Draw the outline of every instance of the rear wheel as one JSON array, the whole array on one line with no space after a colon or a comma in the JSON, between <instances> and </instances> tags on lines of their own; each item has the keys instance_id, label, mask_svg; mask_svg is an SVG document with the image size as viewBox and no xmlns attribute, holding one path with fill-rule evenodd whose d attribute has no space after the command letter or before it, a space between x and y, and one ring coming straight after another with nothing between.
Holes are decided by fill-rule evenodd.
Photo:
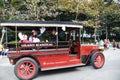
<instances>
[{"instance_id":1,"label":"rear wheel","mask_svg":"<svg viewBox=\"0 0 120 80\"><path fill-rule=\"evenodd\" d=\"M105 58L103 54L101 53L96 53L92 55L91 60L92 65L95 69L99 69L103 67L105 60Z\"/></svg>"},{"instance_id":2,"label":"rear wheel","mask_svg":"<svg viewBox=\"0 0 120 80\"><path fill-rule=\"evenodd\" d=\"M34 59L30 58L26 58L28 57L24 58L23 58L18 61L15 66L14 71L15 75L20 79L25 80L29 80L33 78L37 75L38 71L38 65L37 63Z\"/></svg>"}]
</instances>

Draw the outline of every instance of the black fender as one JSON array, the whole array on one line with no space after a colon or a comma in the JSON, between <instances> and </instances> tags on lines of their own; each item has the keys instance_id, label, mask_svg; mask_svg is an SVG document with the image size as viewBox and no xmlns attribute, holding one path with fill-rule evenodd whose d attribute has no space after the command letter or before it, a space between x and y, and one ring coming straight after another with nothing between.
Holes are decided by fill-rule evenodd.
<instances>
[{"instance_id":1,"label":"black fender","mask_svg":"<svg viewBox=\"0 0 120 80\"><path fill-rule=\"evenodd\" d=\"M84 58L82 60L83 63L87 65L89 65L91 62L91 58L93 54L99 52L99 49L94 49L90 51L89 55L83 55Z\"/></svg>"}]
</instances>

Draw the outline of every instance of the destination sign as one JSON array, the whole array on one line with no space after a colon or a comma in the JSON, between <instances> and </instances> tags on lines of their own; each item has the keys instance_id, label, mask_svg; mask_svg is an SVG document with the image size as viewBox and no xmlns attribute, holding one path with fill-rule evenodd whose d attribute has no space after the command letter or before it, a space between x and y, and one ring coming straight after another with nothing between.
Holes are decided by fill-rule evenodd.
<instances>
[{"instance_id":1,"label":"destination sign","mask_svg":"<svg viewBox=\"0 0 120 80\"><path fill-rule=\"evenodd\" d=\"M19 46L24 47L42 47L49 46L53 46L53 44L51 43L23 43Z\"/></svg>"}]
</instances>

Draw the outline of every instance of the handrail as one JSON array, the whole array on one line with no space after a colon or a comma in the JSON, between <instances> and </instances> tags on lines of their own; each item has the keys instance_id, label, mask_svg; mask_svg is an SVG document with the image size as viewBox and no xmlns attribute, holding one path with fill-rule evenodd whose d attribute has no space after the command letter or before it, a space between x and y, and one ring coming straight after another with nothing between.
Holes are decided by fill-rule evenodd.
<instances>
[{"instance_id":1,"label":"handrail","mask_svg":"<svg viewBox=\"0 0 120 80\"><path fill-rule=\"evenodd\" d=\"M41 49L52 49L50 48L54 49L58 47L58 48L69 48L70 44L70 42L68 41L58 41L58 46L57 46L56 42L44 42L30 43L6 43L8 49L9 47L9 50L13 50L11 51L15 50L17 44L18 48L17 46L18 50L25 50L38 49L38 50Z\"/></svg>"}]
</instances>

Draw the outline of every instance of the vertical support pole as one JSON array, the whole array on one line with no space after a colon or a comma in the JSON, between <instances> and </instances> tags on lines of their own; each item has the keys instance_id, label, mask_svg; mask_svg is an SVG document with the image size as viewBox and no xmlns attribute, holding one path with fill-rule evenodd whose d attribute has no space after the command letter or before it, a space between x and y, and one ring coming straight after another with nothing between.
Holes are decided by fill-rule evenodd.
<instances>
[{"instance_id":1,"label":"vertical support pole","mask_svg":"<svg viewBox=\"0 0 120 80\"><path fill-rule=\"evenodd\" d=\"M82 43L84 43L84 34L85 28L83 26L82 35ZM81 32L81 31L80 30L80 32Z\"/></svg>"},{"instance_id":2,"label":"vertical support pole","mask_svg":"<svg viewBox=\"0 0 120 80\"><path fill-rule=\"evenodd\" d=\"M17 25L15 28L15 38L16 46L16 50L18 48L17 41Z\"/></svg>"},{"instance_id":3,"label":"vertical support pole","mask_svg":"<svg viewBox=\"0 0 120 80\"><path fill-rule=\"evenodd\" d=\"M81 62L81 28L79 28L79 48L80 46L79 50L80 60Z\"/></svg>"},{"instance_id":4,"label":"vertical support pole","mask_svg":"<svg viewBox=\"0 0 120 80\"><path fill-rule=\"evenodd\" d=\"M58 48L58 34L59 36L58 31L58 27L56 27L56 33L57 31L56 38L56 44L57 42L56 48Z\"/></svg>"},{"instance_id":5,"label":"vertical support pole","mask_svg":"<svg viewBox=\"0 0 120 80\"><path fill-rule=\"evenodd\" d=\"M2 33L1 39L0 43L2 44L5 33L5 30L3 26Z\"/></svg>"},{"instance_id":6,"label":"vertical support pole","mask_svg":"<svg viewBox=\"0 0 120 80\"><path fill-rule=\"evenodd\" d=\"M106 24L106 41L108 38L108 29Z\"/></svg>"},{"instance_id":7,"label":"vertical support pole","mask_svg":"<svg viewBox=\"0 0 120 80\"><path fill-rule=\"evenodd\" d=\"M96 34L97 28L95 27L94 31L94 35L95 39L94 37L94 42L96 42L97 38L96 40L97 35Z\"/></svg>"},{"instance_id":8,"label":"vertical support pole","mask_svg":"<svg viewBox=\"0 0 120 80\"><path fill-rule=\"evenodd\" d=\"M7 48L8 38L8 32L6 27L6 43L5 47Z\"/></svg>"},{"instance_id":9,"label":"vertical support pole","mask_svg":"<svg viewBox=\"0 0 120 80\"><path fill-rule=\"evenodd\" d=\"M75 38L75 30L73 30L73 40L77 40Z\"/></svg>"}]
</instances>

